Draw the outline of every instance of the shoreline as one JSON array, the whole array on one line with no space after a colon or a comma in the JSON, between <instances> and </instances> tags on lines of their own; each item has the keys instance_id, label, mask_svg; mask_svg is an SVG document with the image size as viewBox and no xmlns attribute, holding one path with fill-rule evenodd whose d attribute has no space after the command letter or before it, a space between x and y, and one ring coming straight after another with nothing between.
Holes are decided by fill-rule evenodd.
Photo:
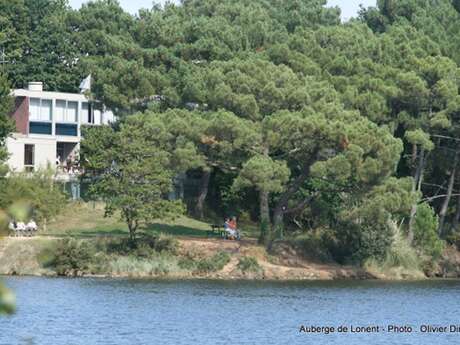
<instances>
[{"instance_id":1,"label":"shoreline","mask_svg":"<svg viewBox=\"0 0 460 345\"><path fill-rule=\"evenodd\" d=\"M190 280L277 282L335 281L367 280L372 281L400 281L455 280L459 276L429 277L419 271L412 272L396 269L385 274L365 267L340 265L336 263L320 263L305 259L293 250L282 246L276 253L268 254L264 248L251 241L240 242L193 238L182 238L177 240L177 250L174 254L166 253L155 253L147 257L137 257L133 255L119 254L104 255L100 253L92 254L97 258L96 262L103 262L97 269L90 265L82 269L76 268L61 272L45 262L50 259L43 253L51 248L55 248L60 239L42 236L25 239L11 238L1 238L0 243L0 276L24 276L53 278L58 277L77 277L93 279L175 280L179 281ZM99 239L73 239L78 244L93 243ZM226 260L218 265L214 264L222 253ZM250 267L242 269L241 262L249 259ZM187 265L181 265L184 261Z\"/></svg>"}]
</instances>

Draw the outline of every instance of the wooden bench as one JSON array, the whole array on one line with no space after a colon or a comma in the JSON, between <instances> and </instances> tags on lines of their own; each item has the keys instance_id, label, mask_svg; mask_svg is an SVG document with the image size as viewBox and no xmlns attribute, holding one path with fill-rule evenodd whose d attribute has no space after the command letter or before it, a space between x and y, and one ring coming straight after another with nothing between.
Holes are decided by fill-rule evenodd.
<instances>
[{"instance_id":1,"label":"wooden bench","mask_svg":"<svg viewBox=\"0 0 460 345\"><path fill-rule=\"evenodd\" d=\"M223 238L227 237L226 236L226 233L224 229L223 225L213 224L210 225L211 229L207 233L208 238L209 237L217 236Z\"/></svg>"}]
</instances>

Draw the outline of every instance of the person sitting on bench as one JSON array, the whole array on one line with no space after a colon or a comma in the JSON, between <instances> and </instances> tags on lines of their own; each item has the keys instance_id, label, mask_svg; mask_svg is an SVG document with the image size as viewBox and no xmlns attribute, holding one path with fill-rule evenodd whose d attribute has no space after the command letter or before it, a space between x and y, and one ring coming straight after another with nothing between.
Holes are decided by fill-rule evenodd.
<instances>
[{"instance_id":1,"label":"person sitting on bench","mask_svg":"<svg viewBox=\"0 0 460 345\"><path fill-rule=\"evenodd\" d=\"M231 222L229 218L226 218L224 224L224 230L226 234L227 238L235 238L236 236L236 232L235 230L231 228L230 223Z\"/></svg>"},{"instance_id":2,"label":"person sitting on bench","mask_svg":"<svg viewBox=\"0 0 460 345\"><path fill-rule=\"evenodd\" d=\"M13 231L16 231L17 227L17 222L14 220L12 220L9 224L9 229Z\"/></svg>"},{"instance_id":3,"label":"person sitting on bench","mask_svg":"<svg viewBox=\"0 0 460 345\"><path fill-rule=\"evenodd\" d=\"M240 238L240 234L237 228L236 217L233 217L230 219L227 218L224 225L224 228L227 234L227 237L230 239L234 239L239 240Z\"/></svg>"},{"instance_id":4,"label":"person sitting on bench","mask_svg":"<svg viewBox=\"0 0 460 345\"><path fill-rule=\"evenodd\" d=\"M33 219L32 218L29 222L28 224L27 222L26 229L29 231L33 231L33 232L38 230L38 229L37 225Z\"/></svg>"}]
</instances>

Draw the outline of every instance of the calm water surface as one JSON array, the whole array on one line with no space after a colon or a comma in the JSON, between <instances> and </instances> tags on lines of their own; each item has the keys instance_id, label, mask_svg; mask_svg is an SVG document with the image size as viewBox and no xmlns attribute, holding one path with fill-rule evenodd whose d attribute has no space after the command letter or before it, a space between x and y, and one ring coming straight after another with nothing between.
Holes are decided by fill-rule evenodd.
<instances>
[{"instance_id":1,"label":"calm water surface","mask_svg":"<svg viewBox=\"0 0 460 345\"><path fill-rule=\"evenodd\" d=\"M23 277L4 277L4 282L15 291L18 301L18 313L12 317L0 319L0 345L26 344L75 345L115 344L124 345L147 344L204 344L352 344L460 344L460 333L446 333L426 334L420 332L419 327L424 324L443 326L454 324L460 325L460 281L441 281L406 283L358 282L262 283L234 282L185 281L149 281L94 279L55 279ZM400 334L384 332L361 334L352 333L308 334L299 332L300 326L332 326L336 328L341 325L356 327L374 325L385 327L393 325L410 325L414 332Z\"/></svg>"}]
</instances>

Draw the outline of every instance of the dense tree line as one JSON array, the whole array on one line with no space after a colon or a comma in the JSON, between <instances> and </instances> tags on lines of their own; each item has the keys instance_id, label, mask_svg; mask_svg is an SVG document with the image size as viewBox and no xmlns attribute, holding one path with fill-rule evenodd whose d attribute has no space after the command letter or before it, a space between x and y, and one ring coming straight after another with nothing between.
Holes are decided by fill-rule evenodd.
<instances>
[{"instance_id":1,"label":"dense tree line","mask_svg":"<svg viewBox=\"0 0 460 345\"><path fill-rule=\"evenodd\" d=\"M385 256L391 246L396 225L412 245L427 252L440 246L440 239L456 240L460 219L460 182L458 122L460 114L459 76L460 42L460 3L456 0L378 0L376 7L361 10L358 18L341 24L339 8L326 7L326 0L183 0L179 6L171 3L140 11L135 17L124 12L115 0L93 1L73 11L65 0L0 0L0 46L5 47L8 63L5 68L7 77L15 87L21 87L29 80L43 80L47 88L75 92L79 81L90 72L94 80L93 95L116 112L121 121L111 129L89 129L82 147L87 171L103 176L97 188L113 208L136 202L153 206L172 186L167 180L179 173L193 174L202 180L190 211L201 217L211 213L247 213L261 225L261 241L267 244L289 231L323 229L323 236L336 260L376 258ZM137 213L142 218L166 211L165 204ZM122 166L140 179L127 178L119 170ZM107 198L114 194L127 196L123 200Z\"/></svg>"}]
</instances>

